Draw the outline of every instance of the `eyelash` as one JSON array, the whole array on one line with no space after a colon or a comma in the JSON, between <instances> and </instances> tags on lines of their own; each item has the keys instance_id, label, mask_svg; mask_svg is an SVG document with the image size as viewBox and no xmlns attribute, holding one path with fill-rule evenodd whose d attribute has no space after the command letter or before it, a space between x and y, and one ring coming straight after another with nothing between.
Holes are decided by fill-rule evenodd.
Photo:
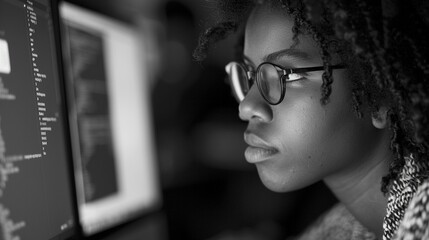
<instances>
[{"instance_id":1,"label":"eyelash","mask_svg":"<svg viewBox=\"0 0 429 240\"><path fill-rule=\"evenodd\" d=\"M289 79L290 77L290 75L297 75L300 77L292 80L287 80L286 83L291 82L299 81L304 79L305 77L305 75L304 74L292 73L290 74L289 75Z\"/></svg>"},{"instance_id":2,"label":"eyelash","mask_svg":"<svg viewBox=\"0 0 429 240\"><path fill-rule=\"evenodd\" d=\"M302 80L306 78L305 77L309 74L303 73L291 73L287 75L299 75L300 77L296 79L292 80L286 80L286 83L289 83ZM281 69L277 69L280 75L283 75L283 70Z\"/></svg>"}]
</instances>

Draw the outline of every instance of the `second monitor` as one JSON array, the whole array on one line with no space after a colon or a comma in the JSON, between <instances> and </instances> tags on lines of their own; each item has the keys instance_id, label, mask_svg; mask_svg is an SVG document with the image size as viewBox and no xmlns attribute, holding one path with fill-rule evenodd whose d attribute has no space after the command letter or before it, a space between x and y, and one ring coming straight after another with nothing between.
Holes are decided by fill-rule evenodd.
<instances>
[{"instance_id":1,"label":"second monitor","mask_svg":"<svg viewBox=\"0 0 429 240\"><path fill-rule=\"evenodd\" d=\"M154 151L148 87L149 83L148 70L145 66L144 41L143 35L131 27L115 20L64 2L61 8L61 14L65 24L67 60L69 69L70 109L72 132L75 140L73 144L80 219L84 233L89 236L98 233L136 217L159 206L161 200Z\"/></svg>"}]
</instances>

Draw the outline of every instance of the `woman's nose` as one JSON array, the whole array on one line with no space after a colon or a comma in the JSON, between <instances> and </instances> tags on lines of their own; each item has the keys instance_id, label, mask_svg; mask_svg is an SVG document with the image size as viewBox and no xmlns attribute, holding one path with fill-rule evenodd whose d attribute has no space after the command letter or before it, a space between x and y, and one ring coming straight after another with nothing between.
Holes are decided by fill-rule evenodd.
<instances>
[{"instance_id":1,"label":"woman's nose","mask_svg":"<svg viewBox=\"0 0 429 240\"><path fill-rule=\"evenodd\" d=\"M244 121L248 121L255 120L267 122L271 121L273 116L271 105L266 102L260 94L255 83L249 91L244 99L240 102L239 107L239 117Z\"/></svg>"}]
</instances>

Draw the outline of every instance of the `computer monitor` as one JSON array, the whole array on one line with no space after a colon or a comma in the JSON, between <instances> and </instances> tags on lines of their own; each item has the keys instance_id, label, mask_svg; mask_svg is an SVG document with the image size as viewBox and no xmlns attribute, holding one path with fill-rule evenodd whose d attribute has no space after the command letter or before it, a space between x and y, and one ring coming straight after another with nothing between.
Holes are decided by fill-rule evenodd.
<instances>
[{"instance_id":1,"label":"computer monitor","mask_svg":"<svg viewBox=\"0 0 429 240\"><path fill-rule=\"evenodd\" d=\"M91 236L134 219L159 208L161 200L154 146L154 140L150 107L149 88L150 75L144 50L145 37L138 29L110 17L64 2L61 6L61 17L64 22L68 68L69 83L71 92L70 111L72 127L76 179L80 220L85 235Z\"/></svg>"},{"instance_id":2,"label":"computer monitor","mask_svg":"<svg viewBox=\"0 0 429 240\"><path fill-rule=\"evenodd\" d=\"M72 172L69 129L66 116L67 112L65 102L59 35L58 4L53 0L0 0L0 240L33 239L48 240L53 239L71 239L76 231L77 215Z\"/></svg>"}]
</instances>

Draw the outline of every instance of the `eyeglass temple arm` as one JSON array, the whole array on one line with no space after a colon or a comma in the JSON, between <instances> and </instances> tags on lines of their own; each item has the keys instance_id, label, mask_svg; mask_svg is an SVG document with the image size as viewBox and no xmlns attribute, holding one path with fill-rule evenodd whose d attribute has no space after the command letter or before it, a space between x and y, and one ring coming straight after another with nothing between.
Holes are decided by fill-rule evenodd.
<instances>
[{"instance_id":1,"label":"eyeglass temple arm","mask_svg":"<svg viewBox=\"0 0 429 240\"><path fill-rule=\"evenodd\" d=\"M324 66L319 66L317 67L311 67L301 68L287 69L283 69L283 70L285 74L298 73L308 72L315 71L320 71L325 69ZM331 69L342 69L347 68L347 66L343 64L339 64L337 65L332 65L328 66L330 70Z\"/></svg>"}]
</instances>

